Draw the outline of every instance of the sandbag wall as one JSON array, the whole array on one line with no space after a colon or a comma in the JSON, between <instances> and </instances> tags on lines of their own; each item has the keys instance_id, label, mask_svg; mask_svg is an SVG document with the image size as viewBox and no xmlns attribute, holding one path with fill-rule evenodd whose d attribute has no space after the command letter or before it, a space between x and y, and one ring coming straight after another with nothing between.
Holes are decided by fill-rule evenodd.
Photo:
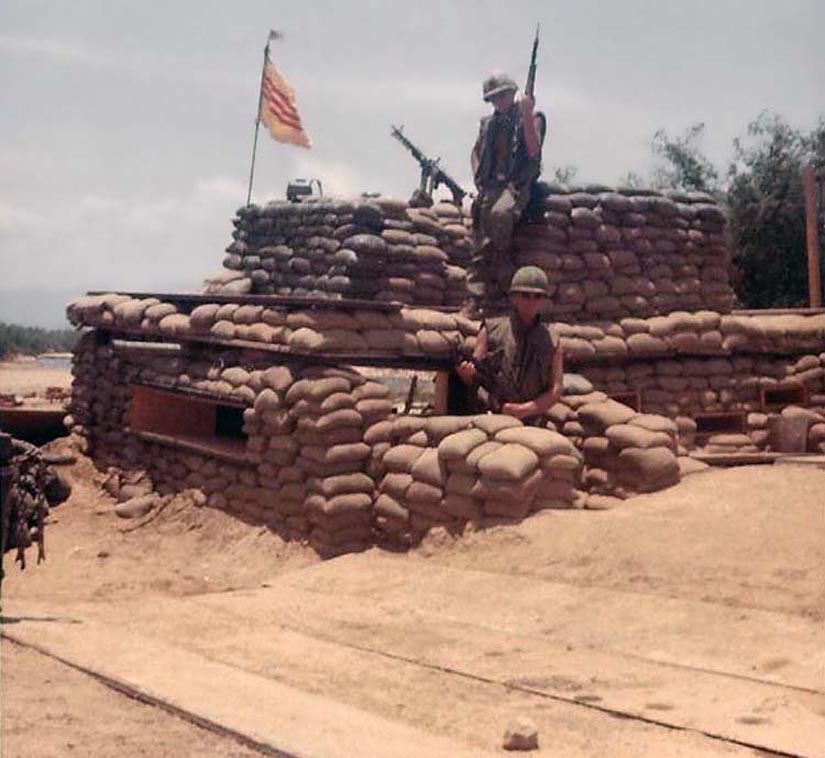
<instances>
[{"instance_id":1,"label":"sandbag wall","mask_svg":"<svg viewBox=\"0 0 825 758\"><path fill-rule=\"evenodd\" d=\"M265 386L257 395L252 409L245 414L245 430L248 435L249 459L256 462L259 481L269 489L268 513L259 515L285 523L290 538L307 538L316 551L324 556L364 549L372 544L374 482L367 472L373 450L365 441L365 429L387 418L392 410L388 389L379 383L366 380L354 371L331 368L309 368L299 371L281 365L263 371L262 380Z\"/></svg>"},{"instance_id":2,"label":"sandbag wall","mask_svg":"<svg viewBox=\"0 0 825 758\"><path fill-rule=\"evenodd\" d=\"M460 532L468 522L488 522L492 519L522 519L532 512L549 508L569 508L584 505L584 494L576 490L583 458L570 441L556 432L546 429L525 427L515 418L497 415L476 416L404 417L378 424L368 429L366 439L374 445L376 476L380 477L379 494L375 504L376 528L381 541L391 544L410 544L437 526Z\"/></svg>"},{"instance_id":3,"label":"sandbag wall","mask_svg":"<svg viewBox=\"0 0 825 758\"><path fill-rule=\"evenodd\" d=\"M730 311L734 297L729 282L730 255L725 235L725 216L712 197L703 193L657 193L645 190L625 189L613 191L606 187L569 188L552 184L552 193L546 200L543 221L520 226L513 239L516 265L538 265L547 272L551 283L551 314L560 321L589 321L633 316L644 317L679 310L709 309L723 313Z\"/></svg>"},{"instance_id":4,"label":"sandbag wall","mask_svg":"<svg viewBox=\"0 0 825 758\"><path fill-rule=\"evenodd\" d=\"M638 394L642 410L673 418L725 412L763 413L763 392L779 387L802 387L809 408L823 413L825 408L825 314L790 314L786 315L726 314L703 310L692 313L681 311L645 319L628 317L615 322L593 322L581 324L556 323L555 328L564 347L567 366L585 375L596 388L612 395Z\"/></svg>"},{"instance_id":5,"label":"sandbag wall","mask_svg":"<svg viewBox=\"0 0 825 758\"><path fill-rule=\"evenodd\" d=\"M192 488L202 490L208 504L251 522L277 528L286 538L306 540L323 556L364 549L372 544L374 481L366 472L374 451L364 441L366 427L389 416L392 409L388 388L347 369L271 365L248 353L180 353L153 355L131 346L125 348L91 334L85 336L75 356L71 431L86 440L87 449L101 468L116 466L132 470L145 469L159 494L166 494ZM132 385L199 393L195 396L249 406L243 412L244 451L234 456L196 452L173 444L150 441L129 430Z\"/></svg>"},{"instance_id":6,"label":"sandbag wall","mask_svg":"<svg viewBox=\"0 0 825 758\"><path fill-rule=\"evenodd\" d=\"M136 473L146 471L158 492L165 494L195 487L211 494L230 493L238 486L253 487L257 484L253 470L241 462L209 457L145 441L128 431L132 384L145 382L170 388L189 388L194 383L211 384L216 390L215 397L233 401L255 398L252 390L220 379L212 380L207 378L214 364L208 360L199 360L178 352L154 356L136 356L117 348L104 332L90 331L80 339L73 354L73 384L66 426L102 470L114 466Z\"/></svg>"},{"instance_id":7,"label":"sandbag wall","mask_svg":"<svg viewBox=\"0 0 825 758\"><path fill-rule=\"evenodd\" d=\"M352 199L310 199L297 203L274 201L263 207L253 205L239 209L233 221L235 228L223 264L226 269L243 272L250 283L247 290L240 281L219 282L208 291L250 292L322 298L366 298L407 303L442 305L460 304L466 295L466 266L471 251L469 223L462 211L450 203L440 203L431 208L411 208L404 202L379 197Z\"/></svg>"},{"instance_id":8,"label":"sandbag wall","mask_svg":"<svg viewBox=\"0 0 825 758\"><path fill-rule=\"evenodd\" d=\"M73 380L68 412L64 422L68 430L81 444L81 451L96 455L103 466L116 461L118 452L126 452L125 461L131 455L122 448L126 437L123 427L123 413L129 400L129 389L121 380L121 363L108 340L100 340L98 332L90 331L81 336L74 348L72 360Z\"/></svg>"},{"instance_id":9,"label":"sandbag wall","mask_svg":"<svg viewBox=\"0 0 825 758\"><path fill-rule=\"evenodd\" d=\"M689 419L680 418L675 420L651 413L640 413L597 390L580 394L567 394L549 410L549 424L568 439L583 456L584 466L581 476L581 487L593 496L606 495L624 498L631 494L656 491L674 485L680 480L684 456L691 441L690 433L696 429Z\"/></svg>"},{"instance_id":10,"label":"sandbag wall","mask_svg":"<svg viewBox=\"0 0 825 758\"><path fill-rule=\"evenodd\" d=\"M184 340L191 336L205 336L222 340L238 340L278 345L300 352L351 353L396 353L405 355L448 356L459 347L471 351L480 324L455 313L444 313L424 308L401 307L382 310L369 307L302 310L234 303L198 305L189 313L181 313L174 304L151 297L140 299L114 293L79 298L67 306L67 319L76 326L103 327L113 330L139 334L148 338L158 337Z\"/></svg>"},{"instance_id":11,"label":"sandbag wall","mask_svg":"<svg viewBox=\"0 0 825 758\"><path fill-rule=\"evenodd\" d=\"M109 340L104 332L88 332L80 342L75 355L71 431L85 440L90 454L101 468L114 468L149 479L160 494L200 489L208 506L222 509L248 522L274 527L287 539L306 540L322 557L361 550L375 542L410 546L436 525L461 531L467 523L520 518L543 508L585 507L584 493L577 491L582 458L571 440L552 430L524 428L518 420L502 416L456 417L394 417L388 388L349 369L287 364L273 365L264 357L247 351L155 348ZM197 393L196 397L243 406L244 451L229 457L144 438L130 428L132 392L134 386Z\"/></svg>"},{"instance_id":12,"label":"sandbag wall","mask_svg":"<svg viewBox=\"0 0 825 758\"><path fill-rule=\"evenodd\" d=\"M761 394L765 388L795 384L805 387L809 407L825 411L825 314L763 315L724 314L703 310L692 313L681 311L645 319L628 317L615 322L556 323L555 328L561 339L567 366L587 376L597 388L611 395L638 392L642 410L674 417L717 412L762 413ZM152 298L138 299L115 293L78 299L67 308L71 323L175 339L201 335L216 339L277 344L300 352L383 353L449 357L458 345L471 351L480 324L458 315L409 306L385 312L367 308L296 311L233 303L200 305L189 314L179 312L175 305Z\"/></svg>"},{"instance_id":13,"label":"sandbag wall","mask_svg":"<svg viewBox=\"0 0 825 758\"><path fill-rule=\"evenodd\" d=\"M658 360L641 360L607 366L583 365L579 370L598 388L612 395L638 392L644 411L675 417L681 415L693 416L717 412L762 412L762 391L773 387L798 385L805 388L810 406L817 408L825 407L825 355L808 354L800 357L784 356L735 355L731 357L676 357Z\"/></svg>"}]
</instances>

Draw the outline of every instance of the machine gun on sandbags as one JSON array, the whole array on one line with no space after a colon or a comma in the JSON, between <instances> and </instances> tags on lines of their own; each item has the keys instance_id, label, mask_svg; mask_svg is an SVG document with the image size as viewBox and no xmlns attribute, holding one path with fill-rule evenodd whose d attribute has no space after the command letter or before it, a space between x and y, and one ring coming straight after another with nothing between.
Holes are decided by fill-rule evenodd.
<instances>
[{"instance_id":1,"label":"machine gun on sandbags","mask_svg":"<svg viewBox=\"0 0 825 758\"><path fill-rule=\"evenodd\" d=\"M391 135L399 141L418 162L421 169L421 176L419 188L413 193L411 204L419 206L423 205L427 206L432 205L432 193L441 185L446 186L452 194L452 202L460 209L464 197L467 193L453 178L440 167L440 158L432 159L427 156L403 134L403 127L392 126Z\"/></svg>"}]
</instances>

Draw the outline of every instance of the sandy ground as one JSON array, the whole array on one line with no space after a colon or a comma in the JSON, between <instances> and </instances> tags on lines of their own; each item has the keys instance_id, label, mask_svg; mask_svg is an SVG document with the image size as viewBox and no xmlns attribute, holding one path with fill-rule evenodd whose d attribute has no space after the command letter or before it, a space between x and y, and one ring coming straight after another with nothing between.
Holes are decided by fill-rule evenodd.
<instances>
[{"instance_id":1,"label":"sandy ground","mask_svg":"<svg viewBox=\"0 0 825 758\"><path fill-rule=\"evenodd\" d=\"M20 396L43 395L48 387L60 387L67 390L71 385L71 373L64 368L46 367L33 360L15 360L13 361L0 361L0 393L22 395Z\"/></svg>"},{"instance_id":2,"label":"sandy ground","mask_svg":"<svg viewBox=\"0 0 825 758\"><path fill-rule=\"evenodd\" d=\"M186 641L187 648L280 681L487 750L495 747L507 714L526 713L541 725L543 756L748 756L772 754L701 734L701 730L675 730L577 707L574 698L589 691L569 677L570 699L538 697L532 690L545 686L564 689L565 677L514 676L519 665L529 666L530 646L548 635L571 650L589 640L596 656L611 639L628 654L648 655L642 621L649 608L674 604L713 615L769 620L791 628L820 628L825 618L825 470L808 467L748 467L697 474L664 493L638 497L608 512L547 512L517 525L464 534L459 540L437 533L408 555L392 556L377 549L322 564L307 547L284 543L268 530L247 526L216 511L175 501L146 525L116 518L112 501L97 489L93 466L83 458L67 471L75 486L71 500L53 510L46 539L47 561L20 571L5 559L4 606L30 602L59 614L72 609L148 634ZM32 650L2 642L2 756L192 755L247 756L255 751L107 688L91 678ZM775 650L731 651L696 615L693 629L689 618L673 648L691 652L758 680L797 673L779 638ZM577 626L553 630L554 606L530 607L537 586L550 597L604 597L603 608L559 603L558 615L577 613ZM463 635L463 664L477 657L489 673L482 679L444 673L450 635ZM484 596L441 595L444 576L483 582ZM515 628L523 642L509 654L482 648L499 633L509 645ZM490 627L482 630L467 619L489 606ZM616 608L628 618L637 612L641 623L630 634ZM450 619L442 628L428 625L428 617ZM667 703L651 702L651 713L666 713ZM758 724L762 716L748 715L739 722Z\"/></svg>"},{"instance_id":3,"label":"sandy ground","mask_svg":"<svg viewBox=\"0 0 825 758\"><path fill-rule=\"evenodd\" d=\"M3 677L2 750L3 758L64 758L71 755L80 758L110 758L114 756L145 756L153 758L193 758L204 755L219 758L250 758L261 754L230 739L199 728L160 709L143 704L113 691L85 674L38 653L2 640Z\"/></svg>"}]
</instances>

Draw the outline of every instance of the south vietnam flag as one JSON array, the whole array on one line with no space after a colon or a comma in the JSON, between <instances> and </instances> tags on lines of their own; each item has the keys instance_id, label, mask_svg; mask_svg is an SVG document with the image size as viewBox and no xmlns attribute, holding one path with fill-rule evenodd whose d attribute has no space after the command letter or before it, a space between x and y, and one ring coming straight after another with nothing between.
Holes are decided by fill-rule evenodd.
<instances>
[{"instance_id":1,"label":"south vietnam flag","mask_svg":"<svg viewBox=\"0 0 825 758\"><path fill-rule=\"evenodd\" d=\"M294 91L283 76L267 56L262 79L259 116L259 120L266 125L271 135L275 140L288 143L307 148L311 148L311 142L302 125L300 117L295 106L295 95Z\"/></svg>"}]
</instances>

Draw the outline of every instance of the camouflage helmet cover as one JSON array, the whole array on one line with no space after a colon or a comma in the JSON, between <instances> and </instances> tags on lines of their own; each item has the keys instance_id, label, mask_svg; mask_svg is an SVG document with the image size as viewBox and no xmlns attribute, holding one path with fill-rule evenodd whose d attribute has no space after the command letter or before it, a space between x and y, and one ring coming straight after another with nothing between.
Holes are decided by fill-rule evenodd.
<instances>
[{"instance_id":1,"label":"camouflage helmet cover","mask_svg":"<svg viewBox=\"0 0 825 758\"><path fill-rule=\"evenodd\" d=\"M494 96L507 91L517 91L518 87L512 77L504 73L498 72L492 74L483 81L483 99L489 102Z\"/></svg>"},{"instance_id":2,"label":"camouflage helmet cover","mask_svg":"<svg viewBox=\"0 0 825 758\"><path fill-rule=\"evenodd\" d=\"M547 276L543 270L536 266L525 266L518 269L511 280L510 293L532 293L542 295L546 297L548 293L548 280Z\"/></svg>"}]
</instances>

